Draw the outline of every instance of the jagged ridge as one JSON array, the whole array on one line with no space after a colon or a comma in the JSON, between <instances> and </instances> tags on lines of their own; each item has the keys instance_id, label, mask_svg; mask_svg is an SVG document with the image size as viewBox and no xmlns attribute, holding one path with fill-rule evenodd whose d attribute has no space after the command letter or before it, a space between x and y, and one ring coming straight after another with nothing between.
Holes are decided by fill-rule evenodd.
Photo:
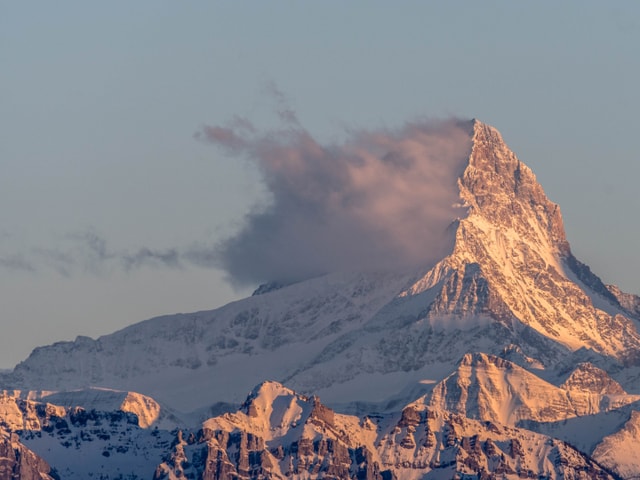
<instances>
[{"instance_id":1,"label":"jagged ridge","mask_svg":"<svg viewBox=\"0 0 640 480\"><path fill-rule=\"evenodd\" d=\"M417 403L409 405L396 415L360 418L338 414L321 404L317 397L309 398L299 395L275 382L262 385L251 394L240 411L207 420L197 438L193 437L186 441L182 433L172 453L156 470L155 480L197 478L216 480L231 478L313 479L318 478L375 480L433 478L515 478L524 477L606 479L614 477L595 462L566 444L535 433L490 422L482 423Z\"/></svg>"}]
</instances>

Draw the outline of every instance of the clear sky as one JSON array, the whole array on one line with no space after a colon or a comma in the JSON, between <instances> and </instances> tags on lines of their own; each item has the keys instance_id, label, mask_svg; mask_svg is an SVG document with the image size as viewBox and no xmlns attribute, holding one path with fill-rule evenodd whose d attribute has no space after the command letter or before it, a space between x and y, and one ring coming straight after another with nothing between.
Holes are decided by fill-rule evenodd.
<instances>
[{"instance_id":1,"label":"clear sky","mask_svg":"<svg viewBox=\"0 0 640 480\"><path fill-rule=\"evenodd\" d=\"M637 142L640 123L640 1L513 2L331 1L316 2L114 1L0 1L0 367L11 367L37 346L84 335L95 337L156 315L210 309L250 293L251 288L234 289L214 267L175 260L176 250L212 246L235 231L255 203L267 201L256 166L193 137L205 125L223 125L240 116L262 128L273 129L283 108L292 110L305 128L321 141L340 141L350 129L395 127L418 117L475 117L498 128L515 153L534 170L549 197L561 206L573 251L606 281L640 294L639 213L640 149Z\"/></svg>"}]
</instances>

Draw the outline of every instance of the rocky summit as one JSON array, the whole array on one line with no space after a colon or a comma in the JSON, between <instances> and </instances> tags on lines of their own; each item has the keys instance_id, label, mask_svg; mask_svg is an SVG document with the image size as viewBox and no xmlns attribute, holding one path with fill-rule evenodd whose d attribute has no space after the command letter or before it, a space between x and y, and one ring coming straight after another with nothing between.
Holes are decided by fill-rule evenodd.
<instances>
[{"instance_id":1,"label":"rocky summit","mask_svg":"<svg viewBox=\"0 0 640 480\"><path fill-rule=\"evenodd\" d=\"M640 443L638 420L640 408L640 298L605 283L572 254L564 229L560 208L546 197L533 172L510 151L497 130L476 120L466 124L472 142L457 182L461 218L451 218L449 253L435 263L378 272L336 272L287 285L276 282L258 288L253 296L214 310L154 318L97 339L83 337L38 348L11 372L1 375L0 421L14 459L11 468L28 468L62 478L250 479L267 478L401 479L498 478L639 478L640 469L634 453ZM18 458L27 458L20 448L31 450L29 467L19 467Z\"/></svg>"}]
</instances>

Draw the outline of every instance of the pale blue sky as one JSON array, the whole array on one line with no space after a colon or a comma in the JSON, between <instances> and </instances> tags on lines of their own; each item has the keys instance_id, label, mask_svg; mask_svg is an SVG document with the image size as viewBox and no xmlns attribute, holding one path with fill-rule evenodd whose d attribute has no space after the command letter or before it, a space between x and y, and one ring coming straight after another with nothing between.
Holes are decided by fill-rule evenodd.
<instances>
[{"instance_id":1,"label":"pale blue sky","mask_svg":"<svg viewBox=\"0 0 640 480\"><path fill-rule=\"evenodd\" d=\"M267 129L275 125L278 100L269 86L276 84L305 127L319 139L328 141L342 138L346 128L394 127L419 116L473 116L498 128L517 155L533 169L551 199L561 205L572 250L606 281L640 294L639 200L640 151L637 142L640 119L640 2L344 2L340 1L308 2L114 1L0 2L0 259L0 323L0 367L10 367L36 346L81 335L98 336L154 315L213 308L249 292L232 290L217 270L186 265L180 269L148 264L126 270L93 254L88 260L79 237L104 238L108 255L134 254L144 247L160 253L197 244L211 244L232 231L251 206L261 198L259 176L252 166L192 137L203 124L223 124L238 114Z\"/></svg>"}]
</instances>

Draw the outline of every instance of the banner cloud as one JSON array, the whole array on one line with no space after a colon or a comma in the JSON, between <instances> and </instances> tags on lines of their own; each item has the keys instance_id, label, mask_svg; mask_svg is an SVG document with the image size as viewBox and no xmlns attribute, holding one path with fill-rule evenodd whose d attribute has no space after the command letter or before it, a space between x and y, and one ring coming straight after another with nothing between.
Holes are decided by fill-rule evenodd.
<instances>
[{"instance_id":1,"label":"banner cloud","mask_svg":"<svg viewBox=\"0 0 640 480\"><path fill-rule=\"evenodd\" d=\"M340 144L321 145L298 123L289 123L286 129L259 133L248 120L236 118L229 126L205 126L195 136L218 146L231 155L246 157L255 162L262 174L271 202L266 208L256 209L246 216L244 225L237 233L218 244L213 255L217 264L226 271L234 284L247 284L272 281L291 282L333 271L383 269L410 266L426 266L444 257L452 247L451 224L465 212L460 208L457 181L465 166L471 149L471 122L454 119L442 121L425 120L408 123L397 130L351 131L347 140Z\"/></svg>"}]
</instances>

